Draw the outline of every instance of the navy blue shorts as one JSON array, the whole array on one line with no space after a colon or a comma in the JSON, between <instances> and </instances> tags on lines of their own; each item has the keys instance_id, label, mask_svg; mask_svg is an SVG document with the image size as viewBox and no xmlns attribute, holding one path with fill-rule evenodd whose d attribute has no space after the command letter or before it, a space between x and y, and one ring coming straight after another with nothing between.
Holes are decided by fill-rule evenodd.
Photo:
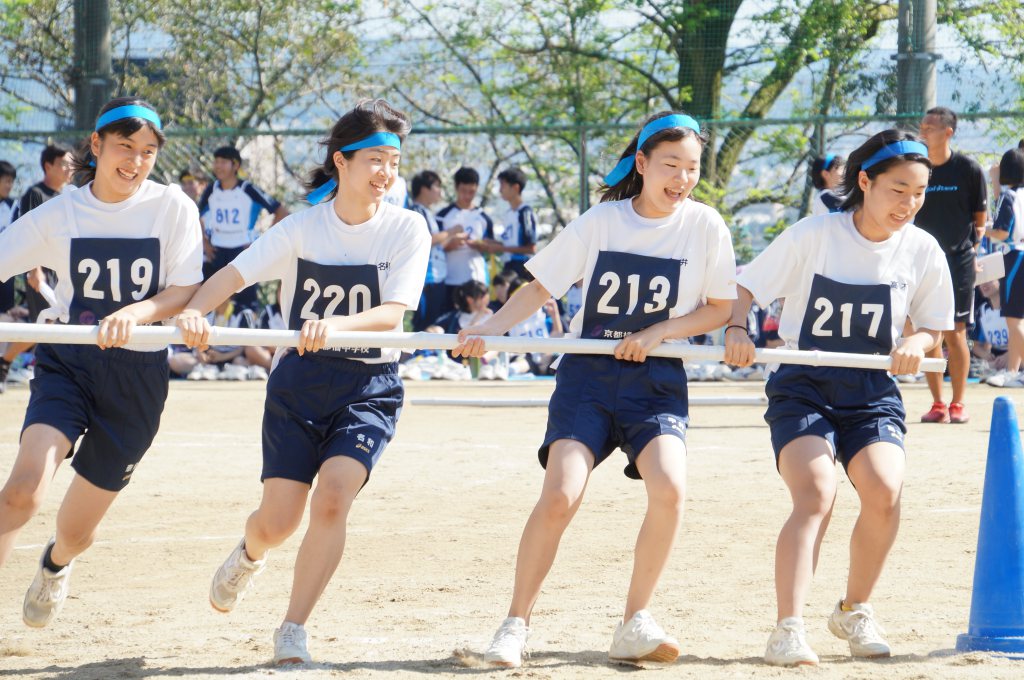
<instances>
[{"instance_id":1,"label":"navy blue shorts","mask_svg":"<svg viewBox=\"0 0 1024 680\"><path fill-rule=\"evenodd\" d=\"M357 460L366 467L368 477L394 434L404 400L404 387L397 373L397 364L369 364L340 357L319 356L312 354L301 356L293 351L285 354L272 372L268 381L262 432L263 446L263 467L261 479L282 478L311 484L324 462L331 457L344 456Z\"/></svg>"},{"instance_id":2,"label":"navy blue shorts","mask_svg":"<svg viewBox=\"0 0 1024 680\"><path fill-rule=\"evenodd\" d=\"M595 457L595 468L618 447L626 453L629 462L623 471L628 478L641 479L636 463L637 456L651 440L660 435L673 435L684 441L689 418L686 375L681 360L666 358L650 358L641 363L617 360L613 356L566 354L556 371L556 387L550 400L547 427L544 442L538 453L541 465L546 467L550 445L558 440L567 439L579 441L588 447Z\"/></svg>"},{"instance_id":3,"label":"navy blue shorts","mask_svg":"<svg viewBox=\"0 0 1024 680\"><path fill-rule=\"evenodd\" d=\"M771 375L766 385L769 405L764 417L769 426L777 465L780 452L788 443L801 436L817 436L827 439L845 469L856 454L869 444L885 441L903 448L906 429L902 397L894 380L884 371L830 367L813 367L797 365L784 365Z\"/></svg>"},{"instance_id":4,"label":"navy blue shorts","mask_svg":"<svg viewBox=\"0 0 1024 680\"><path fill-rule=\"evenodd\" d=\"M34 424L45 424L62 432L72 443L72 451L78 438L82 440L73 456L72 466L79 475L99 488L116 492L123 489L156 435L168 392L169 374L166 350L143 352L114 348L102 350L94 345L40 345L36 349L35 373L30 385L31 394L22 431Z\"/></svg>"}]
</instances>

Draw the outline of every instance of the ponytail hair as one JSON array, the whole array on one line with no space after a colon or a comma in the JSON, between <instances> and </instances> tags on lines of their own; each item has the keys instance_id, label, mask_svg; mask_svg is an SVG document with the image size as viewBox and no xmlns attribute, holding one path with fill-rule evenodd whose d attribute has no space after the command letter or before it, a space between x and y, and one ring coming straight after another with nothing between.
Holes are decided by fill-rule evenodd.
<instances>
[{"instance_id":1,"label":"ponytail hair","mask_svg":"<svg viewBox=\"0 0 1024 680\"><path fill-rule=\"evenodd\" d=\"M874 156L886 147L902 142L921 142L912 134L898 129L888 129L874 135L851 153L847 162L841 189L843 197L842 212L854 210L862 206L864 201L864 194L859 185L859 175L865 162L870 164L864 171L869 179L873 180L899 164L910 162L921 163L931 171L932 165L926 154L913 152L901 153L870 163Z\"/></svg>"},{"instance_id":2,"label":"ponytail hair","mask_svg":"<svg viewBox=\"0 0 1024 680\"><path fill-rule=\"evenodd\" d=\"M166 135L159 126L144 118L134 117L126 117L117 119L95 130L101 139L112 133L126 138L131 136L144 127L148 127L157 138L158 148L162 148L166 141ZM73 155L72 167L77 185L82 186L94 180L96 172L96 161L91 149L91 139L87 138ZM98 119L111 110L126 106L137 106L145 108L156 113L156 109L152 105L137 97L119 97L111 100L100 109Z\"/></svg>"},{"instance_id":3,"label":"ponytail hair","mask_svg":"<svg viewBox=\"0 0 1024 680\"><path fill-rule=\"evenodd\" d=\"M672 127L656 132L646 139L643 145L638 149L638 142L644 127L657 120L672 115L687 115L680 112L664 111L652 115L646 119L619 158L619 162L635 156L638 150L649 156L660 143L668 141L678 141L691 136L695 137L703 148L708 144L710 138L707 130L702 128L699 133L688 127ZM640 194L643 187L643 177L636 169L634 162L625 177L614 185L602 184L598 190L601 195L601 202L623 200Z\"/></svg>"},{"instance_id":4,"label":"ponytail hair","mask_svg":"<svg viewBox=\"0 0 1024 680\"><path fill-rule=\"evenodd\" d=\"M382 98L361 100L353 109L346 113L335 123L327 137L319 143L326 148L326 156L323 162L309 173L305 186L308 191L312 191L332 180L337 182L337 170L334 160L334 154L340 151L345 159L351 159L356 151L341 151L341 148L357 142L377 132L391 132L404 141L412 128L407 115L396 109ZM333 188L326 196L333 198L338 190Z\"/></svg>"},{"instance_id":5,"label":"ponytail hair","mask_svg":"<svg viewBox=\"0 0 1024 680\"><path fill-rule=\"evenodd\" d=\"M846 160L844 156L836 154L829 154L825 156L816 156L812 161L809 169L810 179L815 189L820 191L826 189L825 181L822 176L822 172L830 171L838 166L845 166Z\"/></svg>"}]
</instances>

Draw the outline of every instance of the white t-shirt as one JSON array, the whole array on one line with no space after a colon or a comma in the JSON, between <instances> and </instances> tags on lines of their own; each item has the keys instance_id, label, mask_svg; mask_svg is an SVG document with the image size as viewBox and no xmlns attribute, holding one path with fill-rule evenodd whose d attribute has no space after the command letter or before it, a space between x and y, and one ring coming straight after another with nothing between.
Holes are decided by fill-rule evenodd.
<instances>
[{"instance_id":1,"label":"white t-shirt","mask_svg":"<svg viewBox=\"0 0 1024 680\"><path fill-rule=\"evenodd\" d=\"M669 217L657 219L645 218L637 214L630 199L598 204L573 221L525 266L556 299L562 297L576 281L583 280L583 308L570 320L570 335L578 337L619 338L663 320L687 315L710 299L734 299L736 268L730 233L722 218L713 208L688 199Z\"/></svg>"},{"instance_id":2,"label":"white t-shirt","mask_svg":"<svg viewBox=\"0 0 1024 680\"><path fill-rule=\"evenodd\" d=\"M987 300L980 304L977 316L978 332L983 341L989 343L993 349L1005 351L1008 349L1008 329L1005 318L1001 316L999 309L994 309Z\"/></svg>"},{"instance_id":3,"label":"white t-shirt","mask_svg":"<svg viewBox=\"0 0 1024 680\"><path fill-rule=\"evenodd\" d=\"M63 193L22 216L0 235L0 280L40 266L54 270L59 281L55 289L56 305L40 314L40 321L57 319L64 323L91 324L115 310L154 295L168 286L189 286L202 282L202 233L196 204L175 185L168 186L145 180L133 197L118 203L104 203L94 196L89 185L78 191Z\"/></svg>"},{"instance_id":4,"label":"white t-shirt","mask_svg":"<svg viewBox=\"0 0 1024 680\"><path fill-rule=\"evenodd\" d=\"M738 283L749 290L762 308L779 298L785 299L778 331L787 348L818 349L864 353L888 353L897 344L908 316L916 329L949 330L953 328L953 288L945 256L933 236L909 223L884 242L872 242L862 236L854 225L851 211L807 218L786 229L738 276ZM848 296L830 294L820 286L835 288L829 281L847 286ZM882 298L856 297L862 293L873 297L880 285L886 289ZM811 301L812 288L817 280L819 287ZM888 313L888 328L882 323Z\"/></svg>"},{"instance_id":5,"label":"white t-shirt","mask_svg":"<svg viewBox=\"0 0 1024 680\"><path fill-rule=\"evenodd\" d=\"M281 279L279 299L283 317L291 329L300 330L303 320L355 314L387 302L396 302L413 309L418 305L424 282L430 246L430 235L424 220L418 213L381 202L374 216L362 224L350 225L343 222L334 211L333 200L294 214L284 219L231 262L245 281L243 288L265 280ZM397 361L401 353L398 349L344 351L345 356L368 363L387 363ZM400 321L393 330L403 330Z\"/></svg>"},{"instance_id":6,"label":"white t-shirt","mask_svg":"<svg viewBox=\"0 0 1024 680\"><path fill-rule=\"evenodd\" d=\"M436 219L441 229L448 231L461 224L468 239L475 240L486 238L494 239L493 220L480 208L462 209L451 203L436 214ZM467 245L446 252L447 260L447 267L445 285L460 285L472 280L488 283L486 260L480 252Z\"/></svg>"},{"instance_id":7,"label":"white t-shirt","mask_svg":"<svg viewBox=\"0 0 1024 680\"><path fill-rule=\"evenodd\" d=\"M8 198L0 200L0 232L3 232L12 222L14 212L16 203L13 199Z\"/></svg>"}]
</instances>

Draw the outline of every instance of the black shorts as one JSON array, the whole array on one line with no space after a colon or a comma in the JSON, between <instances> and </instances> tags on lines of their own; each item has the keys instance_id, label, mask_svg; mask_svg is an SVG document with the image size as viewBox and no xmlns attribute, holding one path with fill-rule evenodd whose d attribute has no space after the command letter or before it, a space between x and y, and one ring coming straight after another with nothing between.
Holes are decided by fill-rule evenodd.
<instances>
[{"instance_id":1,"label":"black shorts","mask_svg":"<svg viewBox=\"0 0 1024 680\"><path fill-rule=\"evenodd\" d=\"M541 465L546 467L550 447L556 440L567 439L578 441L587 446L595 457L595 468L618 447L626 453L628 462L623 474L633 479L642 479L636 465L637 456L651 440L660 435L672 435L684 441L689 420L687 382L682 360L654 357L642 362L621 361L607 355L566 354L556 370L556 387L550 400L546 435L538 454Z\"/></svg>"},{"instance_id":2,"label":"black shorts","mask_svg":"<svg viewBox=\"0 0 1024 680\"><path fill-rule=\"evenodd\" d=\"M261 479L280 478L311 484L324 462L331 457L344 456L357 460L366 467L368 478L394 433L404 400L404 388L395 363L370 364L341 357L319 356L312 354L301 356L292 351L283 355L268 380L262 431L263 447L263 467Z\"/></svg>"},{"instance_id":3,"label":"black shorts","mask_svg":"<svg viewBox=\"0 0 1024 680\"><path fill-rule=\"evenodd\" d=\"M1013 250L1004 254L1005 277L1000 280L1000 293L1002 297L1000 312L1000 316L1006 318L1024 318L1024 270L1024 250Z\"/></svg>"},{"instance_id":4,"label":"black shorts","mask_svg":"<svg viewBox=\"0 0 1024 680\"><path fill-rule=\"evenodd\" d=\"M72 459L72 466L84 479L105 490L118 492L125 487L155 437L168 392L169 374L166 350L143 352L115 348L103 350L93 345L40 345L36 349L35 373L30 385L31 393L22 431L34 424L44 424L56 428L71 441L73 451L76 440L82 439Z\"/></svg>"},{"instance_id":5,"label":"black shorts","mask_svg":"<svg viewBox=\"0 0 1024 680\"><path fill-rule=\"evenodd\" d=\"M954 319L956 323L970 324L973 317L974 292L976 276L975 264L976 256L974 249L969 249L961 253L946 254L952 280L954 295Z\"/></svg>"},{"instance_id":6,"label":"black shorts","mask_svg":"<svg viewBox=\"0 0 1024 680\"><path fill-rule=\"evenodd\" d=\"M783 365L770 376L765 389L770 403L764 417L770 428L776 463L783 448L797 438L810 435L826 439L845 469L857 453L870 444L881 442L892 443L902 448L906 431L904 406L896 382L884 371L848 368Z\"/></svg>"}]
</instances>

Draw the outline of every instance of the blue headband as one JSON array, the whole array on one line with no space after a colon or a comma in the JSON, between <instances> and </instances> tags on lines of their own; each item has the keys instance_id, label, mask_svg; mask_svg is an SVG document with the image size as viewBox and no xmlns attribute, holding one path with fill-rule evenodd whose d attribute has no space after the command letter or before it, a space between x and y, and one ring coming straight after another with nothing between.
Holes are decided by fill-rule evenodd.
<instances>
[{"instance_id":1,"label":"blue headband","mask_svg":"<svg viewBox=\"0 0 1024 680\"><path fill-rule=\"evenodd\" d=\"M104 113L97 119L95 128L96 132L114 122L128 118L140 118L148 121L154 124L157 129L162 129L162 123L157 113L151 109L143 106L135 105L125 105L110 110Z\"/></svg>"},{"instance_id":2,"label":"blue headband","mask_svg":"<svg viewBox=\"0 0 1024 680\"><path fill-rule=\"evenodd\" d=\"M700 126L695 119L687 115L679 114L672 114L652 121L643 127L639 135L637 143L637 150L642 149L647 140L653 135L666 129L679 127L690 129L700 135ZM614 186L623 180L635 166L635 154L620 159L614 169L603 178L608 187Z\"/></svg>"},{"instance_id":3,"label":"blue headband","mask_svg":"<svg viewBox=\"0 0 1024 680\"><path fill-rule=\"evenodd\" d=\"M866 170L878 163L894 157L909 154L915 154L927 157L928 153L927 147L922 143L915 141L900 141L882 147L861 165L861 170Z\"/></svg>"},{"instance_id":4,"label":"blue headband","mask_svg":"<svg viewBox=\"0 0 1024 680\"><path fill-rule=\"evenodd\" d=\"M363 139L340 148L339 151L345 152L380 146L389 146L401 150L401 140L399 136L390 132L377 132ZM332 178L309 193L306 198L310 204L317 205L328 195L337 188L337 181Z\"/></svg>"},{"instance_id":5,"label":"blue headband","mask_svg":"<svg viewBox=\"0 0 1024 680\"><path fill-rule=\"evenodd\" d=\"M829 171L836 157L835 154L830 153L825 156L823 168L824 171Z\"/></svg>"}]
</instances>

